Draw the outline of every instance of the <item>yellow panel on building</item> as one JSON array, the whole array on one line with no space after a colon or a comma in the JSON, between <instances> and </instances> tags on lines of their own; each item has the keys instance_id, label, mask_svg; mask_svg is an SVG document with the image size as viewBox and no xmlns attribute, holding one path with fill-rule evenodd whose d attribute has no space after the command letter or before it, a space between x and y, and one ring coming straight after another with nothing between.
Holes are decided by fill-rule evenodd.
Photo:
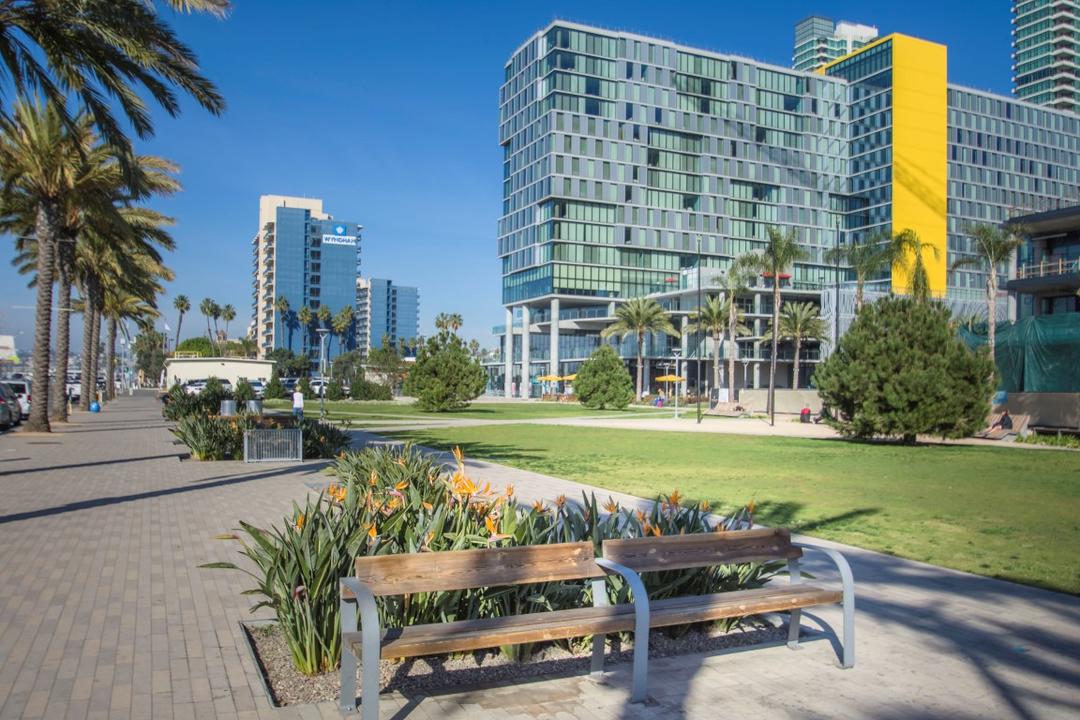
<instances>
[{"instance_id":1,"label":"yellow panel on building","mask_svg":"<svg viewBox=\"0 0 1080 720\"><path fill-rule=\"evenodd\" d=\"M942 297L947 291L947 48L943 45L894 33L892 40L893 89L892 106L893 147L892 180L892 225L894 234L908 229L915 230L924 245L923 260L928 273L931 292ZM894 289L903 292L909 290L911 258L893 268L892 279Z\"/></svg>"}]
</instances>

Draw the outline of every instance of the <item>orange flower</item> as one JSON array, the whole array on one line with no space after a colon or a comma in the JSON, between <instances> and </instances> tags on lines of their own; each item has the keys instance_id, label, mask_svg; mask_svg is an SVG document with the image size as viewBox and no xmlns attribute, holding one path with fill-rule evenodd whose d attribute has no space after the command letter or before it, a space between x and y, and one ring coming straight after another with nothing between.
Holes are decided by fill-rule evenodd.
<instances>
[{"instance_id":1,"label":"orange flower","mask_svg":"<svg viewBox=\"0 0 1080 720\"><path fill-rule=\"evenodd\" d=\"M508 484L505 488L505 493L506 497L513 497L515 489L513 484Z\"/></svg>"},{"instance_id":2,"label":"orange flower","mask_svg":"<svg viewBox=\"0 0 1080 720\"><path fill-rule=\"evenodd\" d=\"M368 535L371 539L375 539L377 536L377 530L375 524L372 524L368 531Z\"/></svg>"},{"instance_id":3,"label":"orange flower","mask_svg":"<svg viewBox=\"0 0 1080 720\"><path fill-rule=\"evenodd\" d=\"M539 513L543 513L547 512L547 508L546 508L541 500L538 500L533 503L533 509Z\"/></svg>"},{"instance_id":4,"label":"orange flower","mask_svg":"<svg viewBox=\"0 0 1080 720\"><path fill-rule=\"evenodd\" d=\"M495 522L491 516L487 516L485 519L485 525L487 529L491 535L495 535L497 532L497 526Z\"/></svg>"},{"instance_id":5,"label":"orange flower","mask_svg":"<svg viewBox=\"0 0 1080 720\"><path fill-rule=\"evenodd\" d=\"M675 489L669 496L668 500L673 508L679 506L682 496L678 489Z\"/></svg>"},{"instance_id":6,"label":"orange flower","mask_svg":"<svg viewBox=\"0 0 1080 720\"><path fill-rule=\"evenodd\" d=\"M751 500L746 506L748 511L752 514L755 512L756 508L756 504L753 498Z\"/></svg>"},{"instance_id":7,"label":"orange flower","mask_svg":"<svg viewBox=\"0 0 1080 720\"><path fill-rule=\"evenodd\" d=\"M378 476L375 470L373 469L370 474L369 479L369 486L375 486L378 480Z\"/></svg>"},{"instance_id":8,"label":"orange flower","mask_svg":"<svg viewBox=\"0 0 1080 720\"><path fill-rule=\"evenodd\" d=\"M433 510L433 505L430 503L425 501L421 503L425 509L429 511Z\"/></svg>"},{"instance_id":9,"label":"orange flower","mask_svg":"<svg viewBox=\"0 0 1080 720\"><path fill-rule=\"evenodd\" d=\"M604 503L603 507L606 511L610 513L616 513L619 509L619 505L610 495L608 502Z\"/></svg>"},{"instance_id":10,"label":"orange flower","mask_svg":"<svg viewBox=\"0 0 1080 720\"><path fill-rule=\"evenodd\" d=\"M658 537L662 535L662 530L659 526L655 526L651 528L651 531L654 536L658 536Z\"/></svg>"},{"instance_id":11,"label":"orange flower","mask_svg":"<svg viewBox=\"0 0 1080 720\"><path fill-rule=\"evenodd\" d=\"M396 490L400 491L406 488L409 484L407 480L402 480L395 485Z\"/></svg>"},{"instance_id":12,"label":"orange flower","mask_svg":"<svg viewBox=\"0 0 1080 720\"><path fill-rule=\"evenodd\" d=\"M703 500L699 504L699 508L701 512L709 512L711 508L710 502Z\"/></svg>"},{"instance_id":13,"label":"orange flower","mask_svg":"<svg viewBox=\"0 0 1080 720\"><path fill-rule=\"evenodd\" d=\"M304 514L300 514L297 518L295 522L295 526L297 530L301 530L304 526L306 518Z\"/></svg>"},{"instance_id":14,"label":"orange flower","mask_svg":"<svg viewBox=\"0 0 1080 720\"><path fill-rule=\"evenodd\" d=\"M566 495L560 495L554 500L555 504L558 508L562 508L566 503Z\"/></svg>"},{"instance_id":15,"label":"orange flower","mask_svg":"<svg viewBox=\"0 0 1080 720\"><path fill-rule=\"evenodd\" d=\"M462 452L459 446L455 446L452 452L454 457L456 461L459 466L463 466L464 462L464 457Z\"/></svg>"},{"instance_id":16,"label":"orange flower","mask_svg":"<svg viewBox=\"0 0 1080 720\"><path fill-rule=\"evenodd\" d=\"M646 515L640 510L636 510L636 515L638 522L642 523L646 523Z\"/></svg>"}]
</instances>

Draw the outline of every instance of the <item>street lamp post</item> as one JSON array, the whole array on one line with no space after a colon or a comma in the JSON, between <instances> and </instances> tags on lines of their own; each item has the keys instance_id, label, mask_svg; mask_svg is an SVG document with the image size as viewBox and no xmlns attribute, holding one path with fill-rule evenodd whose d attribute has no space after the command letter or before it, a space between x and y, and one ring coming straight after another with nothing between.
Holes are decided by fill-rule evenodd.
<instances>
[{"instance_id":1,"label":"street lamp post","mask_svg":"<svg viewBox=\"0 0 1080 720\"><path fill-rule=\"evenodd\" d=\"M699 425L702 421L701 398L701 366L702 344L702 334L704 330L701 323L699 321L696 334L697 345L696 352L696 374L697 394L696 421ZM699 315L699 319L702 308L702 280L701 273L702 257L701 248L702 238L700 234L697 235L697 308Z\"/></svg>"},{"instance_id":2,"label":"street lamp post","mask_svg":"<svg viewBox=\"0 0 1080 720\"><path fill-rule=\"evenodd\" d=\"M673 354L675 358L675 375L680 380L676 380L674 396L675 394L675 418L678 419L679 415L679 387L681 383L680 364L679 365L681 350L679 349L673 349Z\"/></svg>"},{"instance_id":3,"label":"street lamp post","mask_svg":"<svg viewBox=\"0 0 1080 720\"><path fill-rule=\"evenodd\" d=\"M325 383L325 347L324 342L329 330L326 328L321 327L316 329L319 336L320 343L319 350L320 398L320 420L324 419L326 414L325 407L326 381Z\"/></svg>"}]
</instances>

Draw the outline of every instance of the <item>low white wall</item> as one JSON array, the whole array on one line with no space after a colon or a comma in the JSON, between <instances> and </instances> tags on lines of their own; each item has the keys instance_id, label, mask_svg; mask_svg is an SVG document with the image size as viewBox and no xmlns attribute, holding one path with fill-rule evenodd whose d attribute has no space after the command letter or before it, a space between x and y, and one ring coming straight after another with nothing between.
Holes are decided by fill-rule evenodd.
<instances>
[{"instance_id":1,"label":"low white wall","mask_svg":"<svg viewBox=\"0 0 1080 720\"><path fill-rule=\"evenodd\" d=\"M181 383L213 377L223 380L227 380L234 385L241 379L253 380L258 379L265 381L270 379L274 365L273 361L236 358L170 358L165 361L166 375L166 383L170 387L177 382Z\"/></svg>"},{"instance_id":2,"label":"low white wall","mask_svg":"<svg viewBox=\"0 0 1080 720\"><path fill-rule=\"evenodd\" d=\"M1009 393L1005 403L994 407L996 412L1006 408L1012 415L1023 414L1031 415L1031 425L1057 428L1080 429L1080 393Z\"/></svg>"},{"instance_id":3,"label":"low white wall","mask_svg":"<svg viewBox=\"0 0 1080 720\"><path fill-rule=\"evenodd\" d=\"M777 413L799 414L803 407L808 407L815 414L820 412L822 405L821 400L816 390L808 389L793 390L783 389L775 389L776 409ZM739 392L738 403L752 412L767 412L768 389L744 389Z\"/></svg>"}]
</instances>

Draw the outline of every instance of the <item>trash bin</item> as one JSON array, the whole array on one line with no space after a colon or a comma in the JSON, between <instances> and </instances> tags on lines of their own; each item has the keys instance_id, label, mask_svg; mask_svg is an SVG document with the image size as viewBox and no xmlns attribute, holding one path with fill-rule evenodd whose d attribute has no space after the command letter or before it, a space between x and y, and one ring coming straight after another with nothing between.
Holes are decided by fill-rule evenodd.
<instances>
[{"instance_id":1,"label":"trash bin","mask_svg":"<svg viewBox=\"0 0 1080 720\"><path fill-rule=\"evenodd\" d=\"M258 399L254 399L246 401L246 408L248 412L257 415L262 415L263 411L262 400Z\"/></svg>"},{"instance_id":2,"label":"trash bin","mask_svg":"<svg viewBox=\"0 0 1080 720\"><path fill-rule=\"evenodd\" d=\"M220 409L219 414L224 417L229 417L237 415L237 406L235 400L222 400L220 404Z\"/></svg>"}]
</instances>

